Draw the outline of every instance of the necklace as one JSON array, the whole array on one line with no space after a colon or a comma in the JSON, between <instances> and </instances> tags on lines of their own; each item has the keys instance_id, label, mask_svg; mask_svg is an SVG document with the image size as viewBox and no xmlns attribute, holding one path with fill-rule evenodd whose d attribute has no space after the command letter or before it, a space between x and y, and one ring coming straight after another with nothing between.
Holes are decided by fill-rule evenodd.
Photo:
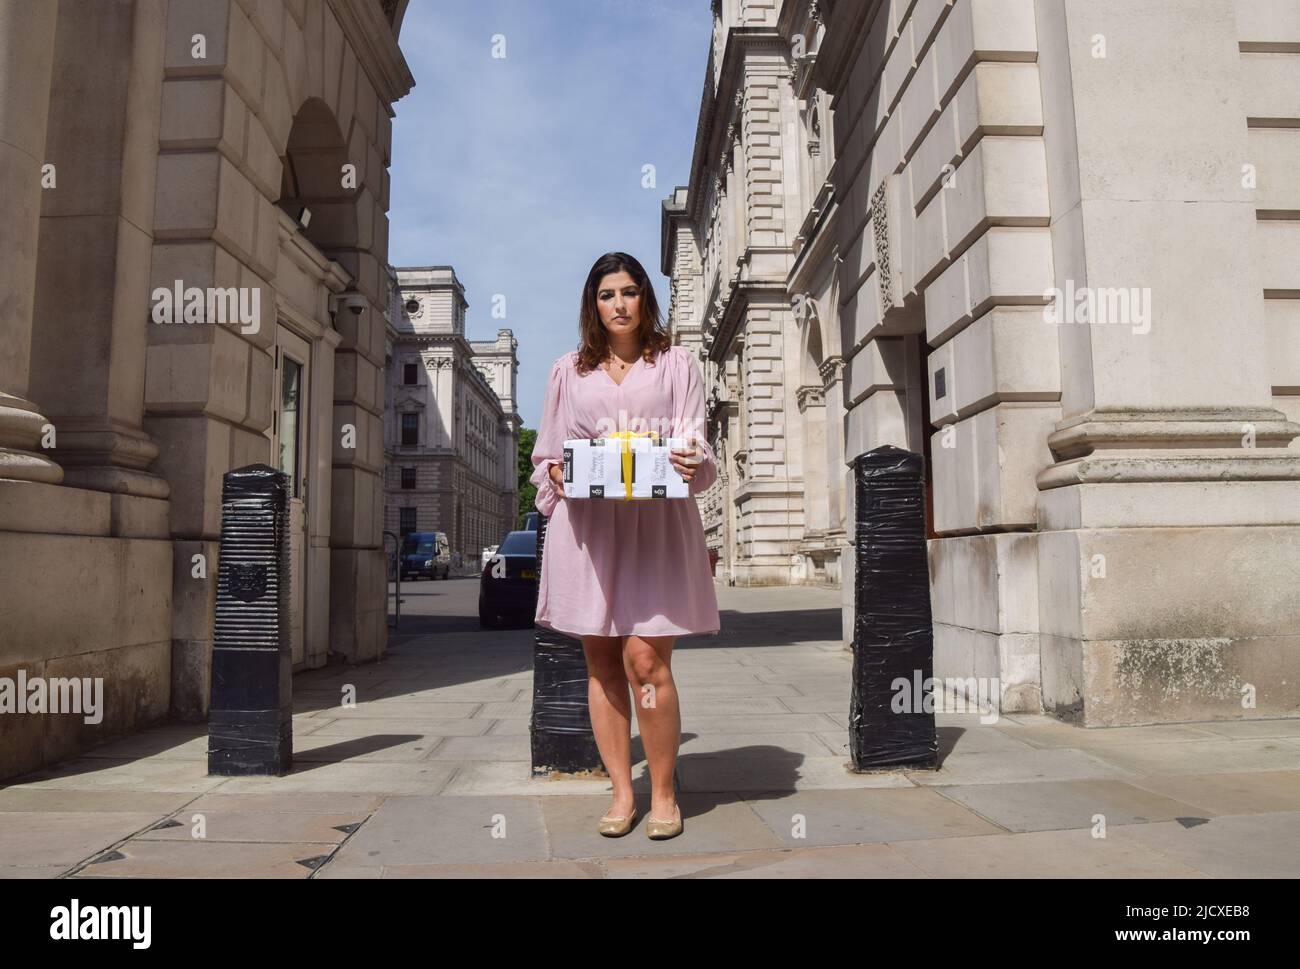
<instances>
[{"instance_id":1,"label":"necklace","mask_svg":"<svg viewBox=\"0 0 1300 969\"><path fill-rule=\"evenodd\" d=\"M612 369L613 364L617 359L618 366L620 371L627 369L628 365L627 363L620 359L611 351L610 358L608 362L610 366L606 369Z\"/></svg>"}]
</instances>

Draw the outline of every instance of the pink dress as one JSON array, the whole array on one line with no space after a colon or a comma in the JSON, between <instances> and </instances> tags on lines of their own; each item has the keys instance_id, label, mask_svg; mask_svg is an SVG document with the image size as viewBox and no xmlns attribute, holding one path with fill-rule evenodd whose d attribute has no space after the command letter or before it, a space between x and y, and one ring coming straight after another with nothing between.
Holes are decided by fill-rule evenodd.
<instances>
[{"instance_id":1,"label":"pink dress","mask_svg":"<svg viewBox=\"0 0 1300 969\"><path fill-rule=\"evenodd\" d=\"M698 362L686 348L673 346L650 363L638 358L619 384L601 367L584 376L575 370L576 352L567 353L553 363L537 439L531 458L535 470L530 480L537 486L535 505L548 519L535 623L570 636L665 636L717 632L720 622L702 523L694 496L706 490L717 478L716 456L706 440L703 383ZM658 431L661 436L696 437L703 456L686 499L570 499L561 497L549 475L550 465L563 464L563 440L596 437L622 431Z\"/></svg>"}]
</instances>

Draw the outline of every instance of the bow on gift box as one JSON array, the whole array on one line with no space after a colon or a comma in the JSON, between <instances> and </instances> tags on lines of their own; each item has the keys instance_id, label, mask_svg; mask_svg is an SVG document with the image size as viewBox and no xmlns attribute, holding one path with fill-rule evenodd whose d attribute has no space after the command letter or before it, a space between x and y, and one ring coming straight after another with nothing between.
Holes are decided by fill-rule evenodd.
<instances>
[{"instance_id":1,"label":"bow on gift box","mask_svg":"<svg viewBox=\"0 0 1300 969\"><path fill-rule=\"evenodd\" d=\"M634 437L650 437L654 443L658 443L660 437L656 431L638 432L623 431L606 435L607 438L621 440L622 473L625 484L625 500L632 500L633 472L633 455L630 445L630 439Z\"/></svg>"}]
</instances>

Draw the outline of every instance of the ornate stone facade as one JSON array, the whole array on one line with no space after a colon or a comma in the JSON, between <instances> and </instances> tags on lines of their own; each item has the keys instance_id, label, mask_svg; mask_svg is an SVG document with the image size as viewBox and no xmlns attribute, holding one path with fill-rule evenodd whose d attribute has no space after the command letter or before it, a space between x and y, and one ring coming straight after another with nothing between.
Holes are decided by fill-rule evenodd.
<instances>
[{"instance_id":1,"label":"ornate stone facade","mask_svg":"<svg viewBox=\"0 0 1300 969\"><path fill-rule=\"evenodd\" d=\"M690 183L665 204L664 270L674 276L675 326L710 362L712 432L727 462L713 505L712 542L724 548L733 582L783 578L778 554L809 554L825 493L829 537L852 542L848 461L881 444L901 446L927 457L937 675L996 678L1004 711L1048 711L1089 725L1296 715L1300 710L1300 487L1300 299L1300 207L1298 106L1278 94L1300 82L1294 4L1271 0L1135 5L1117 0L719 0ZM846 641L852 618L852 554L841 553ZM819 450L817 410L825 443L824 484L808 454Z\"/></svg>"},{"instance_id":2,"label":"ornate stone facade","mask_svg":"<svg viewBox=\"0 0 1300 969\"><path fill-rule=\"evenodd\" d=\"M104 677L104 722L49 715L4 718L0 726L0 777L27 770L169 713L200 719L207 710L224 472L256 461L283 467L291 483L292 634L294 668L379 658L386 649L385 570L381 539L383 321L392 107L414 84L396 40L405 5L345 0L126 0L110 3L43 0L0 5L0 319L0 592L4 615L0 673ZM171 316L166 301L176 291L197 296Z\"/></svg>"},{"instance_id":3,"label":"ornate stone facade","mask_svg":"<svg viewBox=\"0 0 1300 969\"><path fill-rule=\"evenodd\" d=\"M824 95L810 81L822 27L817 3L715 2L715 27L689 185L677 189L664 206L663 270L672 280L671 322L676 340L700 354L708 389L710 435L721 461L719 480L700 500L708 542L719 554L718 575L733 584L838 584L845 541L843 452L837 428L842 417L838 339L832 309L836 250L831 231L828 174L833 155L825 149L828 120Z\"/></svg>"},{"instance_id":4,"label":"ornate stone facade","mask_svg":"<svg viewBox=\"0 0 1300 969\"><path fill-rule=\"evenodd\" d=\"M468 341L463 330L468 302L452 267L396 268L391 301L385 415L385 529L399 535L409 530L446 532L454 556L459 552L462 574L477 574L482 547L498 544L506 532L519 527L517 466L520 418L516 408L517 342L510 329L499 329L495 341Z\"/></svg>"}]
</instances>

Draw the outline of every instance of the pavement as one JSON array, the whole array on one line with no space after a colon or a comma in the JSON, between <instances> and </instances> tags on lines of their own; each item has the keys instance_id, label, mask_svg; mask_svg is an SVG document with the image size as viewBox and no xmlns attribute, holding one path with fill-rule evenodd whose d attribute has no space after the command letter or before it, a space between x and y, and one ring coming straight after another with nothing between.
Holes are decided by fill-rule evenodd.
<instances>
[{"instance_id":1,"label":"pavement","mask_svg":"<svg viewBox=\"0 0 1300 969\"><path fill-rule=\"evenodd\" d=\"M1104 729L1081 729L1045 716L1005 715L986 725L977 714L939 713L940 769L860 774L848 770L847 732L851 655L839 645L839 591L830 589L717 587L723 631L679 640L672 660L684 719L677 780L686 830L676 839L654 842L644 836L650 781L634 723L634 773L641 817L628 837L607 840L594 827L609 805L609 784L601 778L532 779L530 772L532 630L481 632L476 615L477 580L403 583L403 621L381 663L304 672L295 676L294 770L283 777L225 778L206 775L206 726L171 722L115 741L0 788L0 877L138 878L663 877L1022 877L1171 878L1300 876L1300 719L1231 721ZM356 706L340 705L348 686L355 688Z\"/></svg>"}]
</instances>

